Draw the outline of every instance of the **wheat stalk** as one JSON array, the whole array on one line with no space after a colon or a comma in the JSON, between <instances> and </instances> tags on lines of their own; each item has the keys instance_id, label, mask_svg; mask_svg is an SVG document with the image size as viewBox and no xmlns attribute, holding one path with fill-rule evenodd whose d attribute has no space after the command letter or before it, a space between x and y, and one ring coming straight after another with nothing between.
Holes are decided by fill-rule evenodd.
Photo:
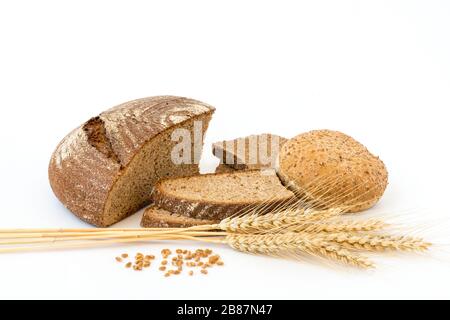
<instances>
[{"instance_id":1,"label":"wheat stalk","mask_svg":"<svg viewBox=\"0 0 450 320\"><path fill-rule=\"evenodd\" d=\"M239 251L258 254L299 257L301 253L328 259L361 268L370 268L374 265L368 258L354 251L380 252L390 250L413 251L425 251L431 244L418 238L381 235L372 232L384 229L388 225L379 219L360 220L342 219L345 207L318 209L311 205L305 205L304 199L294 201L290 200L273 208L267 213L268 203L249 209L241 215L225 219L217 224L206 225L183 228L111 229L0 229L0 253L55 249L80 248L147 241L174 240L190 240L226 244Z\"/></svg>"},{"instance_id":2,"label":"wheat stalk","mask_svg":"<svg viewBox=\"0 0 450 320\"><path fill-rule=\"evenodd\" d=\"M361 268L369 268L374 266L370 260L363 256L352 253L336 245L332 245L328 242L322 240L310 235L302 233L287 233L283 234L252 235L234 234L230 234L222 241L235 249L243 252L270 255L285 255L294 254L299 252L306 253L313 255L318 255L349 265Z\"/></svg>"},{"instance_id":3,"label":"wheat stalk","mask_svg":"<svg viewBox=\"0 0 450 320\"><path fill-rule=\"evenodd\" d=\"M347 232L365 232L381 230L388 226L388 224L381 220L371 219L366 221L348 220L341 221L315 222L306 225L302 228L295 229L297 231L301 231L311 233L315 233L326 232L330 233Z\"/></svg>"},{"instance_id":4,"label":"wheat stalk","mask_svg":"<svg viewBox=\"0 0 450 320\"><path fill-rule=\"evenodd\" d=\"M339 209L318 210L304 209L292 209L286 208L279 212L262 215L253 214L247 215L241 217L227 218L223 220L217 225L203 227L206 228L216 228L227 232L248 233L275 232L280 230L294 231L298 228L304 228L312 223L340 215L343 212Z\"/></svg>"},{"instance_id":5,"label":"wheat stalk","mask_svg":"<svg viewBox=\"0 0 450 320\"><path fill-rule=\"evenodd\" d=\"M357 235L346 233L340 233L330 234L322 233L317 235L317 237L325 241L334 242L349 249L363 250L368 251L375 251L380 252L392 250L401 251L417 251L419 252L428 250L432 243L426 242L421 238L402 236L380 235L367 234Z\"/></svg>"}]
</instances>

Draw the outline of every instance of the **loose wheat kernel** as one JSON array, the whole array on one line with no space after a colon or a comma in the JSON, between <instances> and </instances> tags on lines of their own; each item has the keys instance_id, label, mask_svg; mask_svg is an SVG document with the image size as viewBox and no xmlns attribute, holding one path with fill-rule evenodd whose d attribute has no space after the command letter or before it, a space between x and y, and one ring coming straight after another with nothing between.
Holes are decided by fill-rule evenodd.
<instances>
[{"instance_id":1,"label":"loose wheat kernel","mask_svg":"<svg viewBox=\"0 0 450 320\"><path fill-rule=\"evenodd\" d=\"M187 250L183 250L183 254L187 254L189 252Z\"/></svg>"},{"instance_id":2,"label":"loose wheat kernel","mask_svg":"<svg viewBox=\"0 0 450 320\"><path fill-rule=\"evenodd\" d=\"M179 249L177 249L176 252L178 254L182 254L183 252L183 250Z\"/></svg>"},{"instance_id":3,"label":"loose wheat kernel","mask_svg":"<svg viewBox=\"0 0 450 320\"><path fill-rule=\"evenodd\" d=\"M165 277L169 277L170 276L170 272L169 274L168 272L164 274Z\"/></svg>"},{"instance_id":4,"label":"loose wheat kernel","mask_svg":"<svg viewBox=\"0 0 450 320\"><path fill-rule=\"evenodd\" d=\"M190 276L193 276L194 272L194 271L191 270L189 273Z\"/></svg>"},{"instance_id":5,"label":"loose wheat kernel","mask_svg":"<svg viewBox=\"0 0 450 320\"><path fill-rule=\"evenodd\" d=\"M208 275L208 271L206 269L202 269L201 272L201 273L206 275L207 273Z\"/></svg>"},{"instance_id":6,"label":"loose wheat kernel","mask_svg":"<svg viewBox=\"0 0 450 320\"><path fill-rule=\"evenodd\" d=\"M131 268L132 264L133 263L129 262L124 266L127 268Z\"/></svg>"},{"instance_id":7,"label":"loose wheat kernel","mask_svg":"<svg viewBox=\"0 0 450 320\"><path fill-rule=\"evenodd\" d=\"M223 266L224 264L224 262L222 261L218 261L216 264L219 266Z\"/></svg>"},{"instance_id":8,"label":"loose wheat kernel","mask_svg":"<svg viewBox=\"0 0 450 320\"><path fill-rule=\"evenodd\" d=\"M145 262L147 263L144 263L143 267L146 268L150 267L151 266L150 262Z\"/></svg>"},{"instance_id":9,"label":"loose wheat kernel","mask_svg":"<svg viewBox=\"0 0 450 320\"><path fill-rule=\"evenodd\" d=\"M204 269L208 268L209 267L211 266L209 264L205 264L201 267Z\"/></svg>"},{"instance_id":10,"label":"loose wheat kernel","mask_svg":"<svg viewBox=\"0 0 450 320\"><path fill-rule=\"evenodd\" d=\"M201 261L197 263L197 266L203 266L204 264L205 263Z\"/></svg>"},{"instance_id":11,"label":"loose wheat kernel","mask_svg":"<svg viewBox=\"0 0 450 320\"><path fill-rule=\"evenodd\" d=\"M182 272L179 270L175 270L174 273L176 275L178 275Z\"/></svg>"},{"instance_id":12,"label":"loose wheat kernel","mask_svg":"<svg viewBox=\"0 0 450 320\"><path fill-rule=\"evenodd\" d=\"M121 257L117 257L114 259L118 262L122 262L123 261Z\"/></svg>"},{"instance_id":13,"label":"loose wheat kernel","mask_svg":"<svg viewBox=\"0 0 450 320\"><path fill-rule=\"evenodd\" d=\"M155 260L155 256L153 255L149 255L149 257L148 255L149 259L153 260L154 258Z\"/></svg>"},{"instance_id":14,"label":"loose wheat kernel","mask_svg":"<svg viewBox=\"0 0 450 320\"><path fill-rule=\"evenodd\" d=\"M181 260L179 260L176 262L176 266L182 266L183 265L183 261Z\"/></svg>"},{"instance_id":15,"label":"loose wheat kernel","mask_svg":"<svg viewBox=\"0 0 450 320\"><path fill-rule=\"evenodd\" d=\"M214 264L218 262L220 258L218 255L213 255L215 256L210 256L208 260L208 261L210 264Z\"/></svg>"},{"instance_id":16,"label":"loose wheat kernel","mask_svg":"<svg viewBox=\"0 0 450 320\"><path fill-rule=\"evenodd\" d=\"M141 253L138 253L137 252L136 257L142 257L145 256Z\"/></svg>"},{"instance_id":17,"label":"loose wheat kernel","mask_svg":"<svg viewBox=\"0 0 450 320\"><path fill-rule=\"evenodd\" d=\"M124 253L120 256L125 259L128 258L128 254Z\"/></svg>"},{"instance_id":18,"label":"loose wheat kernel","mask_svg":"<svg viewBox=\"0 0 450 320\"><path fill-rule=\"evenodd\" d=\"M162 255L170 255L172 253L171 250L167 249L163 249L161 252Z\"/></svg>"},{"instance_id":19,"label":"loose wheat kernel","mask_svg":"<svg viewBox=\"0 0 450 320\"><path fill-rule=\"evenodd\" d=\"M174 274L174 270L169 270L168 273L170 274Z\"/></svg>"},{"instance_id":20,"label":"loose wheat kernel","mask_svg":"<svg viewBox=\"0 0 450 320\"><path fill-rule=\"evenodd\" d=\"M206 249L205 252L205 254L209 255L212 254L213 251L210 249Z\"/></svg>"},{"instance_id":21,"label":"loose wheat kernel","mask_svg":"<svg viewBox=\"0 0 450 320\"><path fill-rule=\"evenodd\" d=\"M163 260L161 263L161 265L165 266L166 264L167 266L168 261L167 260Z\"/></svg>"},{"instance_id":22,"label":"loose wheat kernel","mask_svg":"<svg viewBox=\"0 0 450 320\"><path fill-rule=\"evenodd\" d=\"M162 266L158 269L161 271L165 271L166 269L166 267L164 266Z\"/></svg>"}]
</instances>

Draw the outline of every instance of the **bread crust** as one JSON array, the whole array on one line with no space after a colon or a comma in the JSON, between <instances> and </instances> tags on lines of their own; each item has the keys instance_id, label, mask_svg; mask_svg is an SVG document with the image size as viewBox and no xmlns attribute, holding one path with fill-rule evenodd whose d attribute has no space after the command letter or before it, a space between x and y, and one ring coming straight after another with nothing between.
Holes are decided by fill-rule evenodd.
<instances>
[{"instance_id":1,"label":"bread crust","mask_svg":"<svg viewBox=\"0 0 450 320\"><path fill-rule=\"evenodd\" d=\"M231 203L227 203L218 201L201 201L179 197L175 195L164 192L162 185L165 180L157 182L153 190L151 199L156 206L167 211L177 214L198 219L221 220L236 215L245 213L252 209L256 209L260 210L260 213L268 212L274 208L295 200L296 198L293 193L291 197L285 197L268 201L264 203L264 210L262 209L260 201L245 201ZM222 175L230 175L230 173L214 173L210 174L204 174L202 177ZM190 177L186 177L182 178L171 178L172 181ZM256 171L260 172L260 170L243 170L246 171Z\"/></svg>"},{"instance_id":2,"label":"bread crust","mask_svg":"<svg viewBox=\"0 0 450 320\"><path fill-rule=\"evenodd\" d=\"M72 212L81 219L91 224L102 227L106 226L103 221L104 209L110 193L116 182L135 156L146 143L167 130L201 115L214 113L215 108L199 101L187 98L171 96L157 96L130 101L109 109L75 129L61 141L52 155L49 166L49 178L52 189L58 199ZM96 146L87 126L94 119L100 120L99 125L109 145L110 153Z\"/></svg>"}]
</instances>

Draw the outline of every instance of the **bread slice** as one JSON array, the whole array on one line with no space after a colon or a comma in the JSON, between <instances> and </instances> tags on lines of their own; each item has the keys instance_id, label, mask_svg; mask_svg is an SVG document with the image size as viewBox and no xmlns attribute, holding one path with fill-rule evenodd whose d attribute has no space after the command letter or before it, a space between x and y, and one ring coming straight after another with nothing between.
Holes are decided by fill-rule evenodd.
<instances>
[{"instance_id":1,"label":"bread slice","mask_svg":"<svg viewBox=\"0 0 450 320\"><path fill-rule=\"evenodd\" d=\"M219 220L245 211L264 204L266 209L288 202L294 198L294 194L282 185L274 170L263 171L259 170L252 170L248 171L238 171L231 173L209 174L163 180L157 183L153 191L152 198L155 205L170 212L193 218Z\"/></svg>"},{"instance_id":2,"label":"bread slice","mask_svg":"<svg viewBox=\"0 0 450 320\"><path fill-rule=\"evenodd\" d=\"M97 226L106 227L123 219L149 203L152 188L157 181L165 178L191 175L199 172L196 158L200 156L202 145L198 140L198 135L202 139L215 109L207 104L192 99L169 96L160 96L131 101L113 108L88 121L67 135L58 146L51 159L49 167L49 177L51 186L56 196L67 208L84 221ZM191 133L192 164L178 165L172 161L172 151L181 141L172 141L172 135L178 128Z\"/></svg>"},{"instance_id":3,"label":"bread slice","mask_svg":"<svg viewBox=\"0 0 450 320\"><path fill-rule=\"evenodd\" d=\"M272 134L261 134L259 135L253 135L232 140L213 143L212 148L213 154L221 160L221 162L237 170L248 170L270 168L275 168L276 161L281 147L288 139Z\"/></svg>"},{"instance_id":4,"label":"bread slice","mask_svg":"<svg viewBox=\"0 0 450 320\"><path fill-rule=\"evenodd\" d=\"M147 228L183 228L201 225L214 224L220 222L217 220L199 219L188 217L181 215L172 213L166 210L159 208L154 205L150 205L145 211L141 222L141 226Z\"/></svg>"}]
</instances>

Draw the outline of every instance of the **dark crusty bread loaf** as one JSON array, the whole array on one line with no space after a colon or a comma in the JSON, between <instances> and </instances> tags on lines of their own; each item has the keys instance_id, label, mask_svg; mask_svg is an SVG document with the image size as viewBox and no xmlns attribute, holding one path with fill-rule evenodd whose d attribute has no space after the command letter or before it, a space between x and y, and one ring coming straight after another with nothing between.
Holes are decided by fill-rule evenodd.
<instances>
[{"instance_id":1,"label":"dark crusty bread loaf","mask_svg":"<svg viewBox=\"0 0 450 320\"><path fill-rule=\"evenodd\" d=\"M153 190L152 199L157 206L170 212L193 218L204 219L220 220L238 213L242 213L251 208L263 204L269 209L293 199L295 195L282 185L274 170L264 172L260 170L252 170L248 171L238 171L230 173L210 174L168 179L158 182Z\"/></svg>"},{"instance_id":2,"label":"dark crusty bread loaf","mask_svg":"<svg viewBox=\"0 0 450 320\"><path fill-rule=\"evenodd\" d=\"M164 178L190 175L198 173L198 165L176 165L171 158L172 149L180 141L172 141L171 136L175 129L182 128L193 132L195 126L202 125L202 134L207 130L214 108L202 102L186 98L167 96L160 96L131 101L113 108L88 121L67 135L58 146L51 159L49 167L49 176L52 189L61 202L78 217L91 224L104 227L116 223L149 203L151 190L157 181ZM196 145L192 153L200 147Z\"/></svg>"},{"instance_id":3,"label":"dark crusty bread loaf","mask_svg":"<svg viewBox=\"0 0 450 320\"><path fill-rule=\"evenodd\" d=\"M213 154L221 160L221 162L237 170L248 170L270 168L275 168L276 161L281 147L288 139L272 134L261 134L259 135L253 135L232 140L213 143L212 148Z\"/></svg>"},{"instance_id":4,"label":"dark crusty bread loaf","mask_svg":"<svg viewBox=\"0 0 450 320\"><path fill-rule=\"evenodd\" d=\"M154 205L150 205L145 211L141 222L141 226L147 228L183 228L190 227L198 225L214 224L220 222L217 220L199 219L188 217L181 215L172 213L166 210L159 208Z\"/></svg>"}]
</instances>

